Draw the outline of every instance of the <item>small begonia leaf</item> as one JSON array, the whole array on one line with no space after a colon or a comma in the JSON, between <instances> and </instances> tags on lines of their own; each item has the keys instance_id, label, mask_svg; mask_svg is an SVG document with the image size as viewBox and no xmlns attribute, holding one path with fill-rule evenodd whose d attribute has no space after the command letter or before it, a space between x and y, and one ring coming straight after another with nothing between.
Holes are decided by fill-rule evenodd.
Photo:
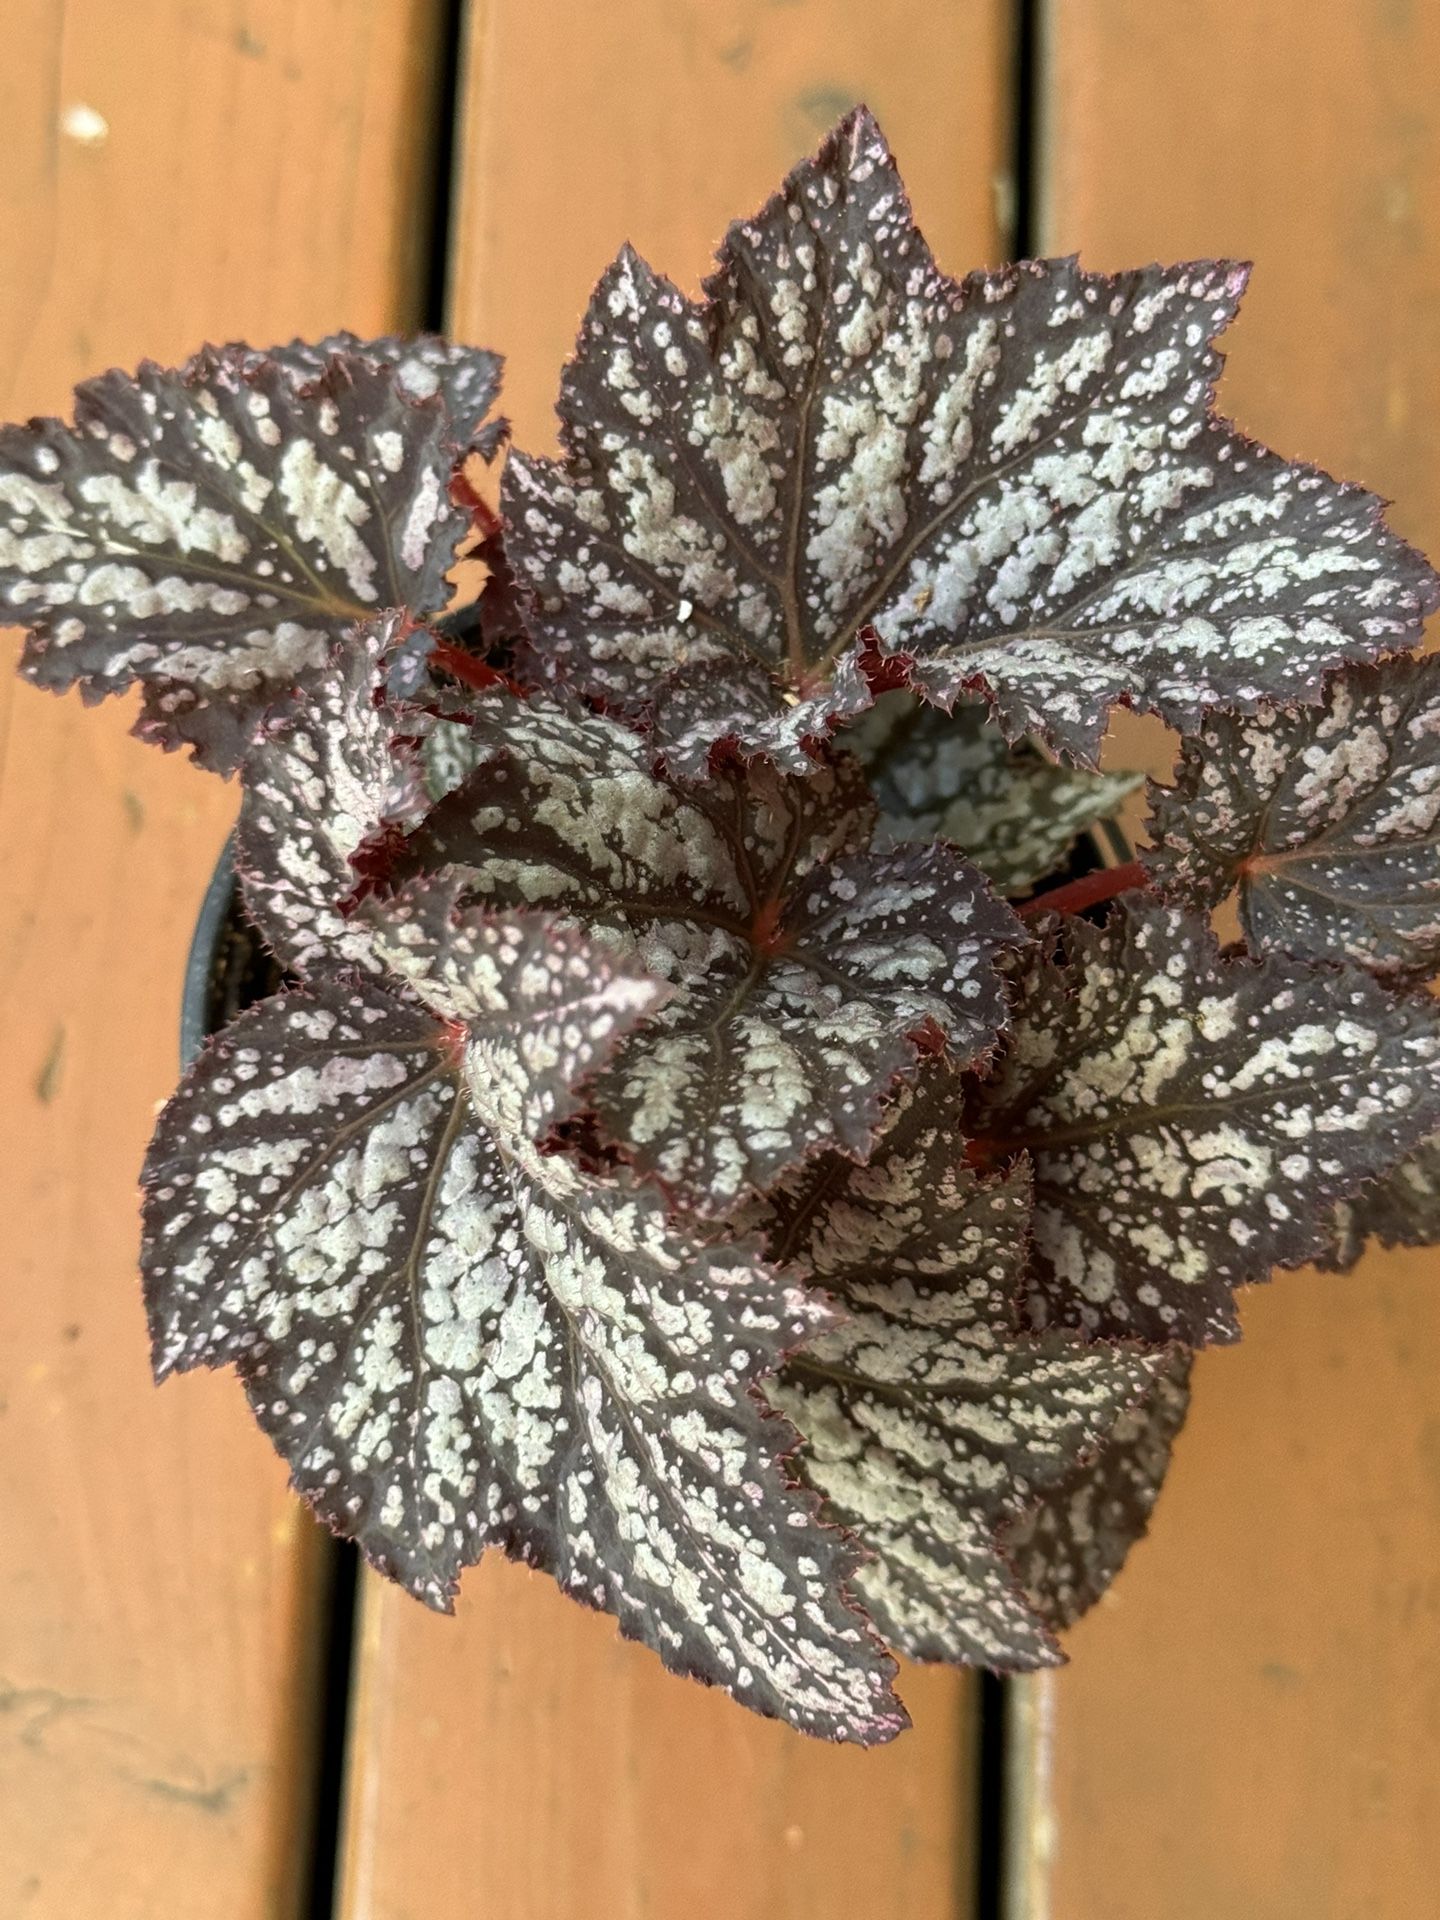
<instances>
[{"instance_id":1,"label":"small begonia leaf","mask_svg":"<svg viewBox=\"0 0 1440 1920\"><path fill-rule=\"evenodd\" d=\"M765 757L778 768L802 776L812 771L822 743L831 729L869 711L875 697L863 666L863 649L857 648L837 663L821 689L803 698L779 696L772 680L738 657L705 659L679 669L658 684L646 704L645 717L667 771L692 782L704 779L728 746L763 736ZM538 680L549 676L532 655L528 658Z\"/></svg>"},{"instance_id":2,"label":"small begonia leaf","mask_svg":"<svg viewBox=\"0 0 1440 1920\"><path fill-rule=\"evenodd\" d=\"M1066 260L1024 263L955 282L940 272L914 223L896 166L873 118L857 109L754 217L731 228L697 305L627 249L601 278L562 381L560 461L511 454L502 492L512 557L535 594L533 668L624 713L664 712L664 682L744 663L751 694L711 718L740 749L796 764L795 703L814 737L854 698L827 707L827 688L867 644L903 660L912 685L946 708L963 691L985 691L1010 738L1036 731L1072 759L1093 762L1111 705L1124 700L1188 728L1209 710L1314 696L1327 669L1414 645L1440 586L1422 558L1382 526L1377 499L1248 441L1213 412L1217 336L1233 317L1246 273L1232 262L1201 262L1102 276ZM683 743L687 768L699 750L691 726Z\"/></svg>"},{"instance_id":3,"label":"small begonia leaf","mask_svg":"<svg viewBox=\"0 0 1440 1920\"><path fill-rule=\"evenodd\" d=\"M782 1470L796 1437L752 1390L829 1312L762 1264L745 1244L703 1248L622 1176L603 1183L533 1143L571 1109L576 1087L662 989L541 915L450 914L454 887L432 881L393 902L394 941L430 1006L353 977L328 977L251 1009L204 1049L162 1115L146 1166L145 1278L156 1372L234 1362L256 1413L316 1511L386 1574L434 1607L449 1610L461 1570L491 1545L551 1573L568 1594L608 1612L674 1669L722 1686L746 1705L832 1739L886 1740L906 1724L890 1686L895 1666L844 1597L856 1553Z\"/></svg>"},{"instance_id":4,"label":"small begonia leaf","mask_svg":"<svg viewBox=\"0 0 1440 1920\"><path fill-rule=\"evenodd\" d=\"M898 1076L914 1071L921 1038L938 1029L961 1061L989 1048L1005 1009L994 958L1024 937L1019 923L962 856L944 847L868 851L873 812L858 765L848 757L796 779L764 767L729 773L694 789L651 775L649 745L615 720L503 695L478 699L472 727L490 749L484 765L438 806L412 839L396 874L462 866L477 897L498 908L548 907L569 916L674 988L664 1007L626 1040L594 1082L594 1106L603 1130L631 1162L698 1210L717 1213L816 1149L832 1144L862 1156L874 1137L883 1095Z\"/></svg>"},{"instance_id":5,"label":"small begonia leaf","mask_svg":"<svg viewBox=\"0 0 1440 1920\"><path fill-rule=\"evenodd\" d=\"M1250 946L1325 961L1347 959L1384 974L1440 967L1440 658L1430 656L1339 673L1328 685L1320 706L1289 712L1266 709L1244 719L1215 716L1184 746L1174 788L1153 787L1151 874L1162 889L1204 906L1218 903L1238 884L1241 921Z\"/></svg>"},{"instance_id":6,"label":"small begonia leaf","mask_svg":"<svg viewBox=\"0 0 1440 1920\"><path fill-rule=\"evenodd\" d=\"M273 703L358 620L402 607L418 618L444 608L450 591L445 578L471 517L449 496L457 426L439 392L421 398L400 369L351 351L325 357L310 379L283 357L207 350L178 372L144 363L133 377L114 370L76 389L73 427L52 418L0 429L0 608L30 629L21 670L39 684L100 698L140 681L145 696L136 732L169 748L187 744L208 768L233 771Z\"/></svg>"},{"instance_id":7,"label":"small begonia leaf","mask_svg":"<svg viewBox=\"0 0 1440 1920\"><path fill-rule=\"evenodd\" d=\"M1036 1326L1076 1326L1094 1334L1198 1345L1238 1337L1232 1289L1265 1278L1273 1265L1301 1265L1324 1248L1332 1209L1440 1126L1440 1006L1419 995L1395 996L1359 969L1312 970L1278 955L1259 961L1223 957L1205 920L1133 898L1119 903L1102 927L1071 918L1015 965L1012 1017L993 1076L973 1086L957 1124L981 1165L1028 1153L1036 1182L1029 1311Z\"/></svg>"},{"instance_id":8,"label":"small begonia leaf","mask_svg":"<svg viewBox=\"0 0 1440 1920\"><path fill-rule=\"evenodd\" d=\"M958 846L986 873L998 891L1013 897L1026 892L1062 867L1078 835L1111 816L1144 777L1138 774L1102 775L1052 764L1027 743L1011 746L980 704L958 704L951 713L918 703L911 694L891 691L840 740L864 761L881 814L876 840L881 845L942 839Z\"/></svg>"},{"instance_id":9,"label":"small begonia leaf","mask_svg":"<svg viewBox=\"0 0 1440 1920\"><path fill-rule=\"evenodd\" d=\"M806 1437L796 1466L826 1502L824 1511L877 1555L857 1575L856 1589L886 1641L911 1657L1009 1669L1052 1664L1060 1657L1045 1621L1028 1602L1001 1550L1000 1535L1041 1489L1070 1476L1145 1389L1162 1360L1152 1353L1063 1333L1028 1334L1017 1324L1017 1296L1025 1260L1030 1187L1024 1167L985 1181L965 1169L954 1119L959 1100L954 1073L938 1067L899 1095L870 1163L861 1167L833 1156L809 1165L744 1217L767 1225L771 1254L833 1297L844 1317L792 1357L769 1396Z\"/></svg>"},{"instance_id":10,"label":"small begonia leaf","mask_svg":"<svg viewBox=\"0 0 1440 1920\"><path fill-rule=\"evenodd\" d=\"M1188 1410L1191 1358L1184 1349L1171 1350L1138 1402L1121 1413L1097 1456L1077 1467L1069 1477L1043 1489L1026 1513L1002 1530L1002 1547L1031 1606L1053 1631L1068 1627L1101 1597L1120 1570L1133 1546L1144 1536L1170 1464L1172 1447Z\"/></svg>"}]
</instances>

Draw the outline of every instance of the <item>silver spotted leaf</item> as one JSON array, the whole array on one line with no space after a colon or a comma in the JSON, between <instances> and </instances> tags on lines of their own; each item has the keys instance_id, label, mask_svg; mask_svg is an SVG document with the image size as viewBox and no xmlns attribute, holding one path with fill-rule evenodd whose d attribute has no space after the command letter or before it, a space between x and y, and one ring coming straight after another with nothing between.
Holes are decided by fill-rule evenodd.
<instances>
[{"instance_id":1,"label":"silver spotted leaf","mask_svg":"<svg viewBox=\"0 0 1440 1920\"><path fill-rule=\"evenodd\" d=\"M490 1117L505 1139L542 1145L580 1103L584 1077L638 1021L662 1006L671 991L661 982L562 929L548 915L515 915L513 925L542 931L555 939L557 953L570 955L563 997L537 1002L544 1018L527 1028L515 1023L513 985L495 952L497 919L484 909L464 908L465 876L456 869L414 880L388 899L369 898L358 906L355 919L369 927L374 957L392 984L401 983L440 1019L468 1036L463 1071L473 1083L474 1106ZM534 992L522 974L515 976L528 995Z\"/></svg>"},{"instance_id":2,"label":"silver spotted leaf","mask_svg":"<svg viewBox=\"0 0 1440 1920\"><path fill-rule=\"evenodd\" d=\"M962 857L945 847L868 850L873 811L854 760L816 768L803 780L761 767L689 788L651 774L649 744L611 718L493 695L477 700L473 728L490 757L413 835L396 875L457 865L470 874L474 897L499 908L550 907L672 987L667 1003L626 1041L594 1083L594 1105L602 1130L633 1164L699 1211L719 1213L813 1151L831 1144L863 1156L875 1134L883 1095L897 1076L913 1071L920 1042L940 1032L959 1059L973 1059L992 1043L1005 1006L993 958L1023 937L1019 923Z\"/></svg>"},{"instance_id":3,"label":"silver spotted leaf","mask_svg":"<svg viewBox=\"0 0 1440 1920\"><path fill-rule=\"evenodd\" d=\"M349 966L379 973L371 926L348 911L368 858L378 860L387 842L422 816L427 805L416 733L424 720L383 697L389 665L403 626L402 615L388 614L352 630L339 642L325 671L307 674L302 693L253 743L244 763L243 796L236 843L236 863L247 913L283 965L305 976L319 967Z\"/></svg>"},{"instance_id":4,"label":"silver spotted leaf","mask_svg":"<svg viewBox=\"0 0 1440 1920\"><path fill-rule=\"evenodd\" d=\"M465 1013L447 1020L366 980L330 979L254 1007L205 1048L161 1118L147 1162L146 1294L157 1372L233 1362L300 1490L330 1527L356 1540L374 1565L432 1606L449 1610L461 1570L491 1546L551 1573L568 1594L613 1615L675 1670L723 1687L746 1705L832 1739L883 1740L906 1724L890 1688L894 1665L843 1596L855 1553L782 1471L796 1437L754 1394L754 1383L829 1315L736 1244L707 1250L666 1220L659 1201L619 1180L603 1184L531 1144L654 989L540 916L426 922L433 895L401 904L429 929L412 951L435 996Z\"/></svg>"},{"instance_id":5,"label":"silver spotted leaf","mask_svg":"<svg viewBox=\"0 0 1440 1920\"><path fill-rule=\"evenodd\" d=\"M960 847L988 876L998 891L1015 898L1064 867L1077 837L1100 821L1108 820L1144 777L1138 774L1104 775L1052 764L1028 742L1011 747L980 704L960 703L950 712L920 703L905 691L886 692L841 740L863 760L881 813L877 842L882 845L943 839Z\"/></svg>"},{"instance_id":6,"label":"silver spotted leaf","mask_svg":"<svg viewBox=\"0 0 1440 1920\"><path fill-rule=\"evenodd\" d=\"M858 648L837 663L822 688L806 697L777 699L773 683L739 658L712 658L678 669L655 688L644 715L669 773L698 782L726 760L730 747L763 736L766 756L774 765L801 776L811 771L830 730L868 712L875 700L863 649Z\"/></svg>"},{"instance_id":7,"label":"silver spotted leaf","mask_svg":"<svg viewBox=\"0 0 1440 1920\"><path fill-rule=\"evenodd\" d=\"M1330 680L1320 706L1289 712L1265 709L1245 719L1214 716L1184 747L1174 788L1152 787L1154 850L1146 861L1159 887L1199 904L1214 905L1238 885L1241 921L1250 945L1322 961L1348 959L1382 973L1429 971L1440 965L1440 658L1430 657L1350 670Z\"/></svg>"},{"instance_id":8,"label":"silver spotted leaf","mask_svg":"<svg viewBox=\"0 0 1440 1920\"><path fill-rule=\"evenodd\" d=\"M600 280L561 386L562 461L511 456L503 492L512 558L534 592L535 669L628 713L650 708L667 676L739 659L749 665L755 704L736 721L738 747L798 763L789 703L806 706L823 732L827 683L867 636L909 664L909 683L946 708L964 690L986 692L1010 738L1036 731L1071 758L1093 762L1110 706L1122 699L1188 728L1207 710L1313 696L1326 669L1414 644L1438 587L1423 559L1382 527L1378 500L1256 446L1213 414L1217 335L1234 316L1245 270L1221 261L1096 276L1067 259L1020 265L954 282L939 271L916 225L880 129L862 108L848 118L755 216L731 228L697 306L627 249Z\"/></svg>"},{"instance_id":9,"label":"silver spotted leaf","mask_svg":"<svg viewBox=\"0 0 1440 1920\"><path fill-rule=\"evenodd\" d=\"M1273 1265L1301 1265L1323 1248L1332 1209L1440 1126L1440 1007L1422 996L1394 996L1360 969L1311 970L1278 955L1260 961L1223 957L1206 922L1191 914L1133 898L1122 902L1100 928L1069 917L1015 969L1012 1019L994 1075L973 1087L959 1120L973 1163L986 1167L1028 1153L1036 1182L1029 1312L1036 1325L1077 1326L1093 1334L1196 1345L1238 1337L1232 1289L1265 1278Z\"/></svg>"},{"instance_id":10,"label":"silver spotted leaf","mask_svg":"<svg viewBox=\"0 0 1440 1920\"><path fill-rule=\"evenodd\" d=\"M445 578L471 517L450 498L454 423L438 394L417 398L396 369L353 353L327 357L314 379L302 382L288 363L235 350L205 351L179 372L144 363L133 377L115 370L76 388L73 428L53 418L0 429L0 610L30 630L21 670L36 683L58 689L77 685L89 700L141 683L144 701L136 732L169 748L189 744L203 765L233 771L269 708L357 621L395 607L419 616L444 608L450 591Z\"/></svg>"},{"instance_id":11,"label":"silver spotted leaf","mask_svg":"<svg viewBox=\"0 0 1440 1920\"><path fill-rule=\"evenodd\" d=\"M830 1157L802 1170L754 1211L769 1227L771 1254L830 1295L846 1317L793 1355L769 1395L806 1438L796 1466L825 1500L824 1512L876 1554L857 1575L856 1590L886 1641L911 1657L1008 1669L1052 1664L1060 1657L1044 1619L1033 1610L1000 1549L1001 1532L1044 1488L1068 1477L1145 1389L1161 1361L1152 1353L1059 1332L1020 1331L1015 1308L1025 1261L1031 1186L1024 1167L985 1181L966 1170L954 1119L959 1102L954 1074L940 1068L901 1093L867 1166Z\"/></svg>"},{"instance_id":12,"label":"silver spotted leaf","mask_svg":"<svg viewBox=\"0 0 1440 1920\"><path fill-rule=\"evenodd\" d=\"M1370 1242L1386 1247L1427 1247L1440 1244L1440 1134L1423 1142L1394 1169L1337 1206L1329 1241L1314 1263L1327 1271L1351 1271Z\"/></svg>"},{"instance_id":13,"label":"silver spotted leaf","mask_svg":"<svg viewBox=\"0 0 1440 1920\"><path fill-rule=\"evenodd\" d=\"M1184 1349L1173 1349L1165 1356L1141 1400L1121 1414L1097 1456L1077 1467L1068 1478L1044 1489L1025 1513L1002 1531L1002 1545L1033 1610L1055 1631L1071 1625L1101 1597L1120 1570L1132 1548L1145 1534L1170 1464L1173 1445L1189 1406L1191 1357Z\"/></svg>"},{"instance_id":14,"label":"silver spotted leaf","mask_svg":"<svg viewBox=\"0 0 1440 1920\"><path fill-rule=\"evenodd\" d=\"M238 342L217 351L222 359L245 374L263 369L268 362L282 366L299 388L324 374L329 361L338 356L363 359L378 367L394 367L401 388L413 399L423 401L438 396L448 416L448 438L461 453L472 448L489 457L497 432L503 437L504 423L489 417L500 391L503 360L490 350L453 343L435 335L383 336L365 339L344 330L313 342L296 339L263 350ZM192 368L204 363L204 352L187 364Z\"/></svg>"},{"instance_id":15,"label":"silver spotted leaf","mask_svg":"<svg viewBox=\"0 0 1440 1920\"><path fill-rule=\"evenodd\" d=\"M439 718L427 732L421 746L422 779L426 792L432 801L439 801L455 791L487 759L490 749L487 739L477 735L469 721L462 718Z\"/></svg>"}]
</instances>

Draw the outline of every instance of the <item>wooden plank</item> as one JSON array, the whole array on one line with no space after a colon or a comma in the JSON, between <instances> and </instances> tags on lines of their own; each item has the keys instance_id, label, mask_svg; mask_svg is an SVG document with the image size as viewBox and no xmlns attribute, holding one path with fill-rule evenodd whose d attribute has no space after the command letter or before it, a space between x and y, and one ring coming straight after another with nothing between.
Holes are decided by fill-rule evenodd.
<instances>
[{"instance_id":1,"label":"wooden plank","mask_svg":"<svg viewBox=\"0 0 1440 1920\"><path fill-rule=\"evenodd\" d=\"M694 292L727 223L755 206L848 108L863 98L875 112L898 154L922 224L941 261L957 271L994 262L1003 252L997 212L1008 200L1010 53L1003 0L937 10L922 0L715 0L629 0L621 7L575 9L558 0L538 0L523 13L505 0L475 0L471 10L451 298L452 327L463 337L496 344L509 355L505 401L520 445L551 451L555 394L593 283L626 239L670 277Z\"/></svg>"},{"instance_id":2,"label":"wooden plank","mask_svg":"<svg viewBox=\"0 0 1440 1920\"><path fill-rule=\"evenodd\" d=\"M618 1640L612 1623L570 1604L544 1579L492 1560L468 1577L456 1622L428 1616L406 1598L367 1584L342 1910L348 1920L405 1920L436 1908L507 1919L802 1920L812 1916L941 1920L970 1910L972 1693L957 1675L908 1673L903 1682L918 1727L881 1754L822 1748L663 1673L653 1656ZM925 0L847 0L830 6L652 0L594 9L536 0L523 8L495 1L472 8L452 305L454 331L510 353L506 406L525 445L550 445L556 381L593 281L624 237L693 289L727 220L753 207L847 106L865 96L893 138L933 244L958 270L997 258L996 179L1004 164L1008 51L1001 3L933 9Z\"/></svg>"},{"instance_id":3,"label":"wooden plank","mask_svg":"<svg viewBox=\"0 0 1440 1920\"><path fill-rule=\"evenodd\" d=\"M130 713L81 706L16 684L9 633L0 636L0 1153L7 1220L0 1353L0 1913L40 1920L206 1915L207 1920L272 1920L301 1911L313 1724L314 1538L232 1378L193 1378L153 1391L136 1274L136 1178L154 1107L175 1080L180 974L200 895L235 807L234 791L125 737ZM377 328L412 316L421 138L438 8L428 0L69 0L9 0L0 70L0 417L65 408L73 381L112 363L181 356L204 339Z\"/></svg>"},{"instance_id":4,"label":"wooden plank","mask_svg":"<svg viewBox=\"0 0 1440 1920\"><path fill-rule=\"evenodd\" d=\"M1245 1344L1199 1363L1195 1408L1156 1527L1107 1605L1073 1635L1074 1664L1031 1700L1048 1754L1048 1796L1031 1829L1032 1900L1016 1910L1070 1920L1341 1920L1418 1920L1432 1913L1440 1796L1440 1457L1434 1381L1440 1377L1440 1301L1434 1252L1369 1257L1354 1277L1283 1276L1245 1302ZM1392 495L1396 524L1434 552L1440 545L1440 474L1427 428L1440 402L1440 334L1425 321L1440 295L1440 128L1430 83L1440 61L1440 12L1402 0L1323 0L1257 7L1198 0L1180 10L1133 0L1055 0L1049 9L1043 245L1107 267L1190 255L1239 254L1259 263L1244 315L1233 331L1222 400L1251 432Z\"/></svg>"}]
</instances>

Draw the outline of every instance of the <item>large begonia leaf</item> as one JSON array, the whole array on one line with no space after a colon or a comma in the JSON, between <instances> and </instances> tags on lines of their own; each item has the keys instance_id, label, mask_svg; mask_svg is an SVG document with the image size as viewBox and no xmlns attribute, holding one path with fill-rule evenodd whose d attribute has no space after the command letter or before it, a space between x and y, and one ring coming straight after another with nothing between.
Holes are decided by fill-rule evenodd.
<instances>
[{"instance_id":1,"label":"large begonia leaf","mask_svg":"<svg viewBox=\"0 0 1440 1920\"><path fill-rule=\"evenodd\" d=\"M674 1669L722 1686L745 1704L831 1738L884 1740L906 1723L889 1687L894 1666L843 1597L855 1554L781 1471L795 1436L751 1390L827 1313L740 1246L706 1250L666 1221L660 1202L620 1180L603 1184L531 1143L567 1111L571 1089L655 995L655 986L540 916L444 918L434 885L396 901L395 916L415 915L410 939L396 932L436 1012L367 981L334 977L255 1007L208 1045L163 1113L147 1162L146 1286L157 1373L234 1361L256 1412L315 1510L385 1573L436 1608L449 1609L461 1569L490 1545L550 1572L573 1597L608 1611Z\"/></svg>"},{"instance_id":2,"label":"large begonia leaf","mask_svg":"<svg viewBox=\"0 0 1440 1920\"><path fill-rule=\"evenodd\" d=\"M1349 670L1330 681L1320 706L1287 713L1269 709L1243 719L1214 716L1184 748L1174 788L1154 788L1150 867L1160 887L1206 905L1218 902L1238 883L1241 920L1250 944L1322 961L1346 958L1386 974L1440 966L1440 657Z\"/></svg>"},{"instance_id":3,"label":"large begonia leaf","mask_svg":"<svg viewBox=\"0 0 1440 1920\"><path fill-rule=\"evenodd\" d=\"M873 813L858 766L848 759L798 780L764 768L690 789L651 775L648 745L614 720L497 695L476 704L475 731L492 746L487 763L433 811L396 872L464 866L477 896L500 908L551 906L611 942L675 989L663 1009L630 1036L595 1080L594 1105L603 1129L635 1164L702 1210L718 1212L817 1148L832 1144L862 1155L873 1138L886 1088L916 1063L918 1039L938 1028L960 1060L987 1049L1005 1012L993 956L1023 938L1019 924L971 865L947 847L868 851Z\"/></svg>"},{"instance_id":4,"label":"large begonia leaf","mask_svg":"<svg viewBox=\"0 0 1440 1920\"><path fill-rule=\"evenodd\" d=\"M1033 1610L1055 1631L1072 1624L1099 1599L1121 1569L1132 1547L1145 1535L1170 1463L1172 1446L1188 1411L1191 1359L1185 1350L1173 1350L1160 1366L1141 1399L1120 1415L1097 1456L1077 1467L1067 1478L1042 1490L1025 1514L1002 1529L1002 1547Z\"/></svg>"},{"instance_id":5,"label":"large begonia leaf","mask_svg":"<svg viewBox=\"0 0 1440 1920\"><path fill-rule=\"evenodd\" d=\"M1030 1310L1036 1325L1075 1325L1097 1334L1199 1344L1238 1336L1232 1290L1280 1265L1300 1265L1324 1247L1332 1205L1389 1167L1440 1124L1440 1008L1422 996L1393 996L1360 969L1309 970L1285 957L1225 959L1204 920L1154 903L1125 901L1100 928L1071 918L1015 969L1012 1020L994 1076L974 1088L959 1124L981 1166L1027 1151L1035 1180Z\"/></svg>"},{"instance_id":6,"label":"large begonia leaf","mask_svg":"<svg viewBox=\"0 0 1440 1920\"><path fill-rule=\"evenodd\" d=\"M76 389L74 427L52 418L0 429L0 607L31 630L22 668L33 681L98 698L140 681L145 699L135 731L168 747L189 744L202 764L233 770L272 703L356 621L393 607L421 615L444 608L450 593L445 577L471 518L449 495L457 426L439 393L419 398L399 369L351 352L328 357L309 381L285 360L229 349L201 354L180 372L145 363L133 377L113 370Z\"/></svg>"},{"instance_id":7,"label":"large begonia leaf","mask_svg":"<svg viewBox=\"0 0 1440 1920\"><path fill-rule=\"evenodd\" d=\"M370 925L344 911L362 881L361 864L424 814L427 800L417 734L424 720L382 696L403 617L390 614L352 630L340 642L325 672L307 676L304 692L253 744L247 757L235 856L247 912L279 959L301 975L325 965L379 972Z\"/></svg>"},{"instance_id":8,"label":"large begonia leaf","mask_svg":"<svg viewBox=\"0 0 1440 1920\"><path fill-rule=\"evenodd\" d=\"M1393 1170L1337 1206L1328 1245L1316 1256L1316 1264L1330 1271L1350 1271L1372 1239L1385 1247L1425 1247L1440 1244L1440 1134L1425 1141Z\"/></svg>"},{"instance_id":9,"label":"large begonia leaf","mask_svg":"<svg viewBox=\"0 0 1440 1920\"><path fill-rule=\"evenodd\" d=\"M1026 1252L1030 1189L1025 1169L982 1181L963 1167L955 1076L941 1069L901 1094L868 1166L832 1158L808 1166L755 1211L769 1222L771 1253L829 1292L846 1317L793 1356L769 1396L806 1437L796 1466L826 1501L825 1512L876 1553L857 1575L856 1589L886 1641L913 1657L1003 1668L1052 1664L1059 1656L1045 1623L1029 1604L1000 1548L1000 1533L1044 1487L1068 1477L1144 1390L1161 1361L1155 1354L1058 1332L1031 1334L1017 1327L1016 1303Z\"/></svg>"},{"instance_id":10,"label":"large begonia leaf","mask_svg":"<svg viewBox=\"0 0 1440 1920\"><path fill-rule=\"evenodd\" d=\"M743 660L756 692L733 722L739 746L799 763L789 703L806 704L823 732L826 685L853 667L866 638L912 661L911 682L945 707L963 690L985 690L1011 738L1035 730L1073 758L1093 760L1110 706L1122 699L1189 727L1208 709L1311 696L1328 668L1413 644L1438 587L1424 560L1381 526L1377 500L1253 444L1212 413L1217 335L1233 317L1245 271L1222 261L1097 276L1066 260L1022 264L955 282L940 273L913 221L895 164L873 119L857 110L752 218L731 229L697 306L627 249L601 279L561 384L562 460L512 456L504 481L512 557L534 590L537 669L628 712L654 704L667 676Z\"/></svg>"},{"instance_id":11,"label":"large begonia leaf","mask_svg":"<svg viewBox=\"0 0 1440 1920\"><path fill-rule=\"evenodd\" d=\"M952 712L918 703L910 693L885 693L842 740L862 758L882 814L876 838L880 845L943 839L959 846L986 873L999 892L1013 896L1025 893L1063 866L1078 835L1111 816L1143 779L1139 774L1102 775L1052 764L1029 743L1011 746L980 704L958 704Z\"/></svg>"}]
</instances>

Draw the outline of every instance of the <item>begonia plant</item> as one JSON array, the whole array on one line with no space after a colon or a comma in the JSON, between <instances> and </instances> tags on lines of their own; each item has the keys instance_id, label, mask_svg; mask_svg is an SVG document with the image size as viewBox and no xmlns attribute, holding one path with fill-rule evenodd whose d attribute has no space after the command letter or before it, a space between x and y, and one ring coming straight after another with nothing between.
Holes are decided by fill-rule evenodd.
<instances>
[{"instance_id":1,"label":"begonia plant","mask_svg":"<svg viewBox=\"0 0 1440 1920\"><path fill-rule=\"evenodd\" d=\"M509 448L495 354L426 337L205 348L183 367L107 373L78 389L73 416L0 429L0 609L28 630L22 673L89 699L138 688L138 734L239 782L239 903L285 980L206 1042L161 1116L145 1166L144 1288L156 1374L230 1364L306 1500L382 1572L440 1610L488 1546L540 1568L683 1672L812 1734L872 1744L904 1727L894 1654L1013 1670L1046 1665L1145 1527L1182 1418L1193 1351L1237 1338L1236 1290L1280 1267L1351 1264L1363 1244L1440 1238L1440 1018L1424 983L1440 965L1440 662L1414 656L1438 581L1365 492L1256 445L1215 411L1219 352L1246 270L1209 261L1102 276L1061 258L949 278L931 258L875 121L858 110L725 242L697 301L626 249L599 281L561 384L559 458ZM1155 788L1145 853L1113 862L1096 832L1138 781L1098 766L1114 708L1154 713L1182 736L1174 786Z\"/></svg>"}]
</instances>

